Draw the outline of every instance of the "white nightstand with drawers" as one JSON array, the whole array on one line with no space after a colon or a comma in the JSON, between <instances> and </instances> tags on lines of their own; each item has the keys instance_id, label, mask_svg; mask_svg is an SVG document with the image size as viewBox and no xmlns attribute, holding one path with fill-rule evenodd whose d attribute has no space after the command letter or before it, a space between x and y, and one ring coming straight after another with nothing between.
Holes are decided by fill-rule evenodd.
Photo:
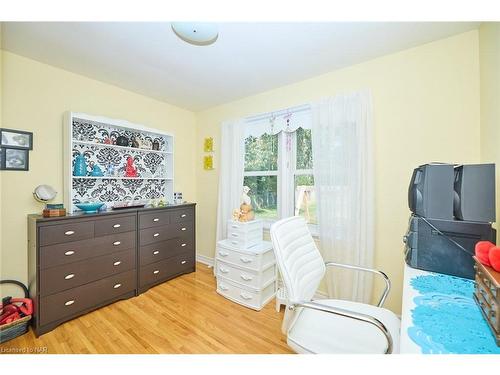
<instances>
[{"instance_id":1,"label":"white nightstand with drawers","mask_svg":"<svg viewBox=\"0 0 500 375\"><path fill-rule=\"evenodd\" d=\"M247 307L260 311L276 294L277 269L273 250L271 242L262 241L262 222L256 220L244 223L231 221L228 224L228 239L217 242L216 259L217 292L228 299Z\"/></svg>"}]
</instances>

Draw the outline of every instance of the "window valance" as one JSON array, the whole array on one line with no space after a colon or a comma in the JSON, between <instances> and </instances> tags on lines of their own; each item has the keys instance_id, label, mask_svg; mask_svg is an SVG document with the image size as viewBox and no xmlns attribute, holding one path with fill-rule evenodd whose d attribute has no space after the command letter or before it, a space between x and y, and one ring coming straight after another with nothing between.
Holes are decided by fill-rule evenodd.
<instances>
[{"instance_id":1,"label":"window valance","mask_svg":"<svg viewBox=\"0 0 500 375\"><path fill-rule=\"evenodd\" d=\"M250 136L259 137L264 134L277 134L281 132L293 132L300 128L307 129L311 129L311 111L309 106L303 106L290 109L246 118L245 134L245 138Z\"/></svg>"}]
</instances>

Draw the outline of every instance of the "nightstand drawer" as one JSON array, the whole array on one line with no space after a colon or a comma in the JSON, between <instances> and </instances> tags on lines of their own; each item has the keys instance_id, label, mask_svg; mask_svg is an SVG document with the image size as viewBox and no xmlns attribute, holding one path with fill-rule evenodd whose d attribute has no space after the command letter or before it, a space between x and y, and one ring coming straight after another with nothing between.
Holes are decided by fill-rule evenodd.
<instances>
[{"instance_id":1,"label":"nightstand drawer","mask_svg":"<svg viewBox=\"0 0 500 375\"><path fill-rule=\"evenodd\" d=\"M84 222L77 222L52 225L39 227L39 238L40 246L76 241L86 239L94 238L94 221L86 221Z\"/></svg>"},{"instance_id":2,"label":"nightstand drawer","mask_svg":"<svg viewBox=\"0 0 500 375\"><path fill-rule=\"evenodd\" d=\"M108 219L100 219L95 221L95 227L94 232L96 237L101 236L132 231L136 231L136 215L130 215L126 216L119 216Z\"/></svg>"},{"instance_id":3,"label":"nightstand drawer","mask_svg":"<svg viewBox=\"0 0 500 375\"><path fill-rule=\"evenodd\" d=\"M130 249L124 251L93 258L86 260L65 265L50 268L45 270L40 276L40 295L49 295L95 281L109 276L127 271L135 268L136 260L135 249Z\"/></svg>"}]
</instances>

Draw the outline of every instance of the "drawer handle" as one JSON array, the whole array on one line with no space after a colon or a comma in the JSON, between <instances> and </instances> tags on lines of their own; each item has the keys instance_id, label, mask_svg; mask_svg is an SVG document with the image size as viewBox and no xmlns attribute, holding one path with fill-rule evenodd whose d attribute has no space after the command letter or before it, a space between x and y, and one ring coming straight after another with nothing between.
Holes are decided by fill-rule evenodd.
<instances>
[{"instance_id":1,"label":"drawer handle","mask_svg":"<svg viewBox=\"0 0 500 375\"><path fill-rule=\"evenodd\" d=\"M157 237L161 234L158 233L153 234L153 237Z\"/></svg>"},{"instance_id":2,"label":"drawer handle","mask_svg":"<svg viewBox=\"0 0 500 375\"><path fill-rule=\"evenodd\" d=\"M117 261L112 264L115 266L117 266L121 264L123 262L119 261Z\"/></svg>"},{"instance_id":3,"label":"drawer handle","mask_svg":"<svg viewBox=\"0 0 500 375\"><path fill-rule=\"evenodd\" d=\"M243 279L245 281L249 281L253 280L253 277L245 275L241 274L243 275L240 275L241 279Z\"/></svg>"},{"instance_id":4,"label":"drawer handle","mask_svg":"<svg viewBox=\"0 0 500 375\"><path fill-rule=\"evenodd\" d=\"M65 280L69 280L75 277L75 274L69 274L65 276Z\"/></svg>"},{"instance_id":5,"label":"drawer handle","mask_svg":"<svg viewBox=\"0 0 500 375\"><path fill-rule=\"evenodd\" d=\"M220 269L221 274L222 273L227 273L230 271L222 267Z\"/></svg>"},{"instance_id":6,"label":"drawer handle","mask_svg":"<svg viewBox=\"0 0 500 375\"><path fill-rule=\"evenodd\" d=\"M248 263L252 262L252 259L245 257L240 257L240 260L244 263Z\"/></svg>"},{"instance_id":7,"label":"drawer handle","mask_svg":"<svg viewBox=\"0 0 500 375\"><path fill-rule=\"evenodd\" d=\"M160 251L156 250L154 252L153 250L153 255L156 255L160 253L158 252Z\"/></svg>"},{"instance_id":8,"label":"drawer handle","mask_svg":"<svg viewBox=\"0 0 500 375\"><path fill-rule=\"evenodd\" d=\"M116 289L120 288L122 285L121 283L118 283L114 285L113 288Z\"/></svg>"},{"instance_id":9,"label":"drawer handle","mask_svg":"<svg viewBox=\"0 0 500 375\"><path fill-rule=\"evenodd\" d=\"M186 243L182 243L181 246L181 247L185 247L187 244Z\"/></svg>"},{"instance_id":10,"label":"drawer handle","mask_svg":"<svg viewBox=\"0 0 500 375\"><path fill-rule=\"evenodd\" d=\"M186 227L182 227L181 230L182 231L186 231L187 228Z\"/></svg>"},{"instance_id":11,"label":"drawer handle","mask_svg":"<svg viewBox=\"0 0 500 375\"><path fill-rule=\"evenodd\" d=\"M153 218L153 222L157 222L161 219L158 218Z\"/></svg>"},{"instance_id":12,"label":"drawer handle","mask_svg":"<svg viewBox=\"0 0 500 375\"><path fill-rule=\"evenodd\" d=\"M63 254L66 256L70 256L74 254L76 252L74 251L67 251Z\"/></svg>"},{"instance_id":13,"label":"drawer handle","mask_svg":"<svg viewBox=\"0 0 500 375\"><path fill-rule=\"evenodd\" d=\"M158 270L155 270L154 269L153 274L157 274L161 271Z\"/></svg>"},{"instance_id":14,"label":"drawer handle","mask_svg":"<svg viewBox=\"0 0 500 375\"><path fill-rule=\"evenodd\" d=\"M250 295L246 293L241 293L240 295L243 299L247 300L252 299L252 295Z\"/></svg>"},{"instance_id":15,"label":"drawer handle","mask_svg":"<svg viewBox=\"0 0 500 375\"><path fill-rule=\"evenodd\" d=\"M120 228L121 226L121 224L117 224L113 225L113 228Z\"/></svg>"},{"instance_id":16,"label":"drawer handle","mask_svg":"<svg viewBox=\"0 0 500 375\"><path fill-rule=\"evenodd\" d=\"M220 256L225 257L229 255L227 252L219 251L219 255L222 255Z\"/></svg>"},{"instance_id":17,"label":"drawer handle","mask_svg":"<svg viewBox=\"0 0 500 375\"><path fill-rule=\"evenodd\" d=\"M240 227L237 225L233 225L235 224L231 225L231 228L237 229Z\"/></svg>"},{"instance_id":18,"label":"drawer handle","mask_svg":"<svg viewBox=\"0 0 500 375\"><path fill-rule=\"evenodd\" d=\"M121 244L121 241L116 241L112 243L114 244L112 245L117 246Z\"/></svg>"},{"instance_id":19,"label":"drawer handle","mask_svg":"<svg viewBox=\"0 0 500 375\"><path fill-rule=\"evenodd\" d=\"M187 261L183 260L184 261L181 261L182 266L184 263L185 265Z\"/></svg>"},{"instance_id":20,"label":"drawer handle","mask_svg":"<svg viewBox=\"0 0 500 375\"><path fill-rule=\"evenodd\" d=\"M181 217L182 218L186 217L187 215L186 214L182 214Z\"/></svg>"},{"instance_id":21,"label":"drawer handle","mask_svg":"<svg viewBox=\"0 0 500 375\"><path fill-rule=\"evenodd\" d=\"M65 301L65 306L69 306L73 304L74 304L75 300L70 300L66 302Z\"/></svg>"},{"instance_id":22,"label":"drawer handle","mask_svg":"<svg viewBox=\"0 0 500 375\"><path fill-rule=\"evenodd\" d=\"M238 245L238 242L236 241L232 241L230 242L234 245Z\"/></svg>"},{"instance_id":23,"label":"drawer handle","mask_svg":"<svg viewBox=\"0 0 500 375\"><path fill-rule=\"evenodd\" d=\"M76 232L71 230L70 231L66 231L65 234L65 235L70 236L68 235L72 235Z\"/></svg>"},{"instance_id":24,"label":"drawer handle","mask_svg":"<svg viewBox=\"0 0 500 375\"><path fill-rule=\"evenodd\" d=\"M220 285L220 289L224 291L227 291L229 288L228 287L224 285Z\"/></svg>"},{"instance_id":25,"label":"drawer handle","mask_svg":"<svg viewBox=\"0 0 500 375\"><path fill-rule=\"evenodd\" d=\"M231 236L234 237L238 237L240 236L236 233L231 233Z\"/></svg>"}]
</instances>

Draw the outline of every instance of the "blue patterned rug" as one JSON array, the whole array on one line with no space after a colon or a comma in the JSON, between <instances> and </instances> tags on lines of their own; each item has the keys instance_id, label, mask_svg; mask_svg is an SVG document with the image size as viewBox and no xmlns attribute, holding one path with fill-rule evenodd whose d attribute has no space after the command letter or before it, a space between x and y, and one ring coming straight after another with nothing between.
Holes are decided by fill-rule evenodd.
<instances>
[{"instance_id":1,"label":"blue patterned rug","mask_svg":"<svg viewBox=\"0 0 500 375\"><path fill-rule=\"evenodd\" d=\"M438 274L436 275L418 276L412 279L410 285L422 295L414 297L415 307L412 311L412 318L413 326L408 328L408 336L421 348L423 353L440 354L448 353L453 354L500 354L500 348L496 344L493 336L477 305L473 299L474 281L445 275Z\"/></svg>"}]
</instances>

